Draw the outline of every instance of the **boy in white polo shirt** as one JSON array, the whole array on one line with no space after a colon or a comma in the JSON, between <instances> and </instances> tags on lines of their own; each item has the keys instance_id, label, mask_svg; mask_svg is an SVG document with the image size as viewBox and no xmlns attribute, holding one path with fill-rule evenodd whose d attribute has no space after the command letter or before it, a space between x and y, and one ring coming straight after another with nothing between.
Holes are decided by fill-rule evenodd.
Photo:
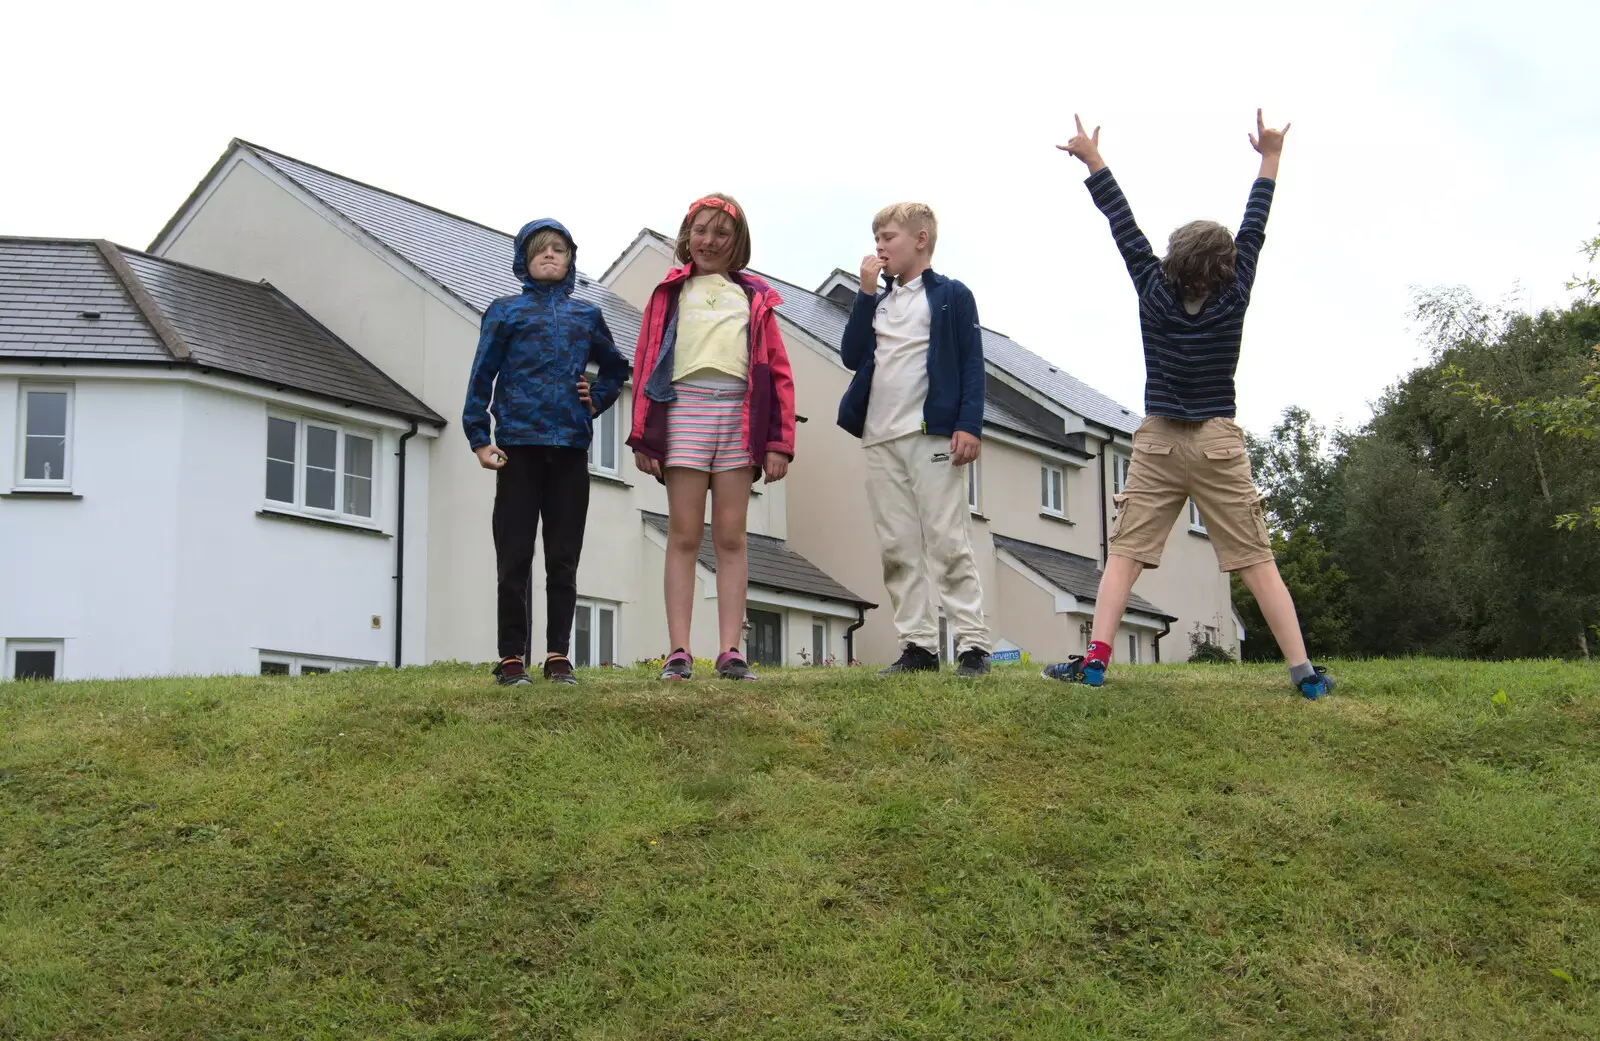
<instances>
[{"instance_id":1,"label":"boy in white polo shirt","mask_svg":"<svg viewBox=\"0 0 1600 1041\"><path fill-rule=\"evenodd\" d=\"M877 250L862 260L860 289L840 344L843 362L855 375L839 407L838 425L862 440L866 455L870 504L883 555L884 580L892 602L902 655L881 674L939 671L938 599L942 599L953 634L960 676L980 676L989 673L990 636L984 619L981 586L971 541L965 467L978 459L981 447L985 376L980 328L974 297L964 284L936 273L930 265L937 235L937 220L928 205L902 202L880 210L872 224ZM888 291L876 295L880 275L890 278Z\"/></svg>"}]
</instances>

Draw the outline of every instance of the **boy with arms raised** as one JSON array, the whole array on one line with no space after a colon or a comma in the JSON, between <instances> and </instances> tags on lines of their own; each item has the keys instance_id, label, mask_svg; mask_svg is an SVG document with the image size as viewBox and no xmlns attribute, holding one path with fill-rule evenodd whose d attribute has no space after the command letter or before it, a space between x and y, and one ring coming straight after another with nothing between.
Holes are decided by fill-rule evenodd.
<instances>
[{"instance_id":1,"label":"boy with arms raised","mask_svg":"<svg viewBox=\"0 0 1600 1041\"><path fill-rule=\"evenodd\" d=\"M1137 292L1146 367L1145 420L1134 436L1131 466L1110 537L1108 560L1098 591L1092 639L1086 656L1045 668L1045 677L1097 686L1103 683L1114 639L1133 586L1143 569L1159 566L1165 541L1188 499L1194 498L1223 571L1236 572L1256 597L1270 629L1289 662L1291 681L1306 699L1330 694L1334 682L1308 659L1292 599L1277 569L1253 480L1242 430L1235 421L1234 377L1239 357L1244 316L1248 306L1286 132L1267 128L1258 109L1258 130L1248 138L1262 160L1237 237L1213 221L1192 221L1171 233L1166 257L1157 259L1098 149L1099 127L1089 136L1078 119L1076 135L1062 148L1083 161L1091 174L1085 182L1097 207L1105 214Z\"/></svg>"}]
</instances>

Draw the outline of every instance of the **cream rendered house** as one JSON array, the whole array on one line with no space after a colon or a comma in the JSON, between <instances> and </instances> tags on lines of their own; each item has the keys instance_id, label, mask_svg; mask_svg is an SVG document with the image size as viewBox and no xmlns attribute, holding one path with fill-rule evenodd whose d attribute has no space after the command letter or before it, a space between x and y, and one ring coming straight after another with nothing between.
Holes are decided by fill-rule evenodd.
<instances>
[{"instance_id":1,"label":"cream rendered house","mask_svg":"<svg viewBox=\"0 0 1600 1041\"><path fill-rule=\"evenodd\" d=\"M969 473L969 502L988 618L999 649L1022 649L1044 659L1085 652L1111 519L1131 455L1131 438L1141 418L1009 339L985 328L984 344L988 378L983 455ZM831 574L844 575L863 597L888 605L869 511L860 443L835 425L836 409L850 379L837 349L858 284L856 276L837 269L814 291L763 273L784 299L779 313L797 387L797 411L808 419L797 431L798 459L789 476L789 544ZM1236 654L1244 632L1232 610L1229 588L1197 516L1179 518L1160 568L1141 577L1118 636L1119 661L1184 660L1191 651L1191 638L1220 643ZM642 231L599 281L637 307L671 264L672 240L649 229ZM863 661L889 661L898 653L891 611L871 612L860 640Z\"/></svg>"}]
</instances>

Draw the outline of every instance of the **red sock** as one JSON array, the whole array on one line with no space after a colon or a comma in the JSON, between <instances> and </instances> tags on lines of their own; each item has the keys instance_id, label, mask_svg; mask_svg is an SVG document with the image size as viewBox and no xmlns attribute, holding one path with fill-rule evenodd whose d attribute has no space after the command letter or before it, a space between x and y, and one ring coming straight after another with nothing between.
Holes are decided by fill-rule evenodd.
<instances>
[{"instance_id":1,"label":"red sock","mask_svg":"<svg viewBox=\"0 0 1600 1041\"><path fill-rule=\"evenodd\" d=\"M1101 641L1092 641L1089 645L1088 651L1085 657L1085 663L1096 662L1103 666L1108 665L1113 651L1111 645Z\"/></svg>"}]
</instances>

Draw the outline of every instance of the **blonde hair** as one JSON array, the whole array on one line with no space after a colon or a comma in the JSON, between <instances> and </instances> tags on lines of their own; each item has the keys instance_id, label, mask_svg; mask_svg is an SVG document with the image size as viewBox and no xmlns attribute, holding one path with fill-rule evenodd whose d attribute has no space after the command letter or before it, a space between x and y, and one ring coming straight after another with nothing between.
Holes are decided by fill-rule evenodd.
<instances>
[{"instance_id":1,"label":"blonde hair","mask_svg":"<svg viewBox=\"0 0 1600 1041\"><path fill-rule=\"evenodd\" d=\"M733 238L728 269L730 273L741 271L749 266L751 254L751 239L748 221L744 208L734 198L724 193L714 191L693 204L681 223L675 244L675 257L678 264L688 264L691 259L689 244L691 229L695 216L709 209L726 217L733 222ZM703 204L706 199L717 199L731 207L732 213L726 208L714 207Z\"/></svg>"},{"instance_id":2,"label":"blonde hair","mask_svg":"<svg viewBox=\"0 0 1600 1041\"><path fill-rule=\"evenodd\" d=\"M537 256L554 242L559 242L566 246L569 255L571 251L571 245L566 236L556 229L547 227L539 230L530 239L526 248L526 257L530 259Z\"/></svg>"},{"instance_id":3,"label":"blonde hair","mask_svg":"<svg viewBox=\"0 0 1600 1041\"><path fill-rule=\"evenodd\" d=\"M1214 221L1201 220L1188 223L1174 230L1169 238L1167 255L1160 264L1163 275L1185 298L1208 297L1235 280L1236 245L1228 228Z\"/></svg>"},{"instance_id":4,"label":"blonde hair","mask_svg":"<svg viewBox=\"0 0 1600 1041\"><path fill-rule=\"evenodd\" d=\"M928 254L933 254L937 239L937 219L932 208L923 203L913 202L898 202L885 207L878 212L871 223L874 236L885 225L891 223L897 224L903 229L914 234L925 229L928 234Z\"/></svg>"}]
</instances>

